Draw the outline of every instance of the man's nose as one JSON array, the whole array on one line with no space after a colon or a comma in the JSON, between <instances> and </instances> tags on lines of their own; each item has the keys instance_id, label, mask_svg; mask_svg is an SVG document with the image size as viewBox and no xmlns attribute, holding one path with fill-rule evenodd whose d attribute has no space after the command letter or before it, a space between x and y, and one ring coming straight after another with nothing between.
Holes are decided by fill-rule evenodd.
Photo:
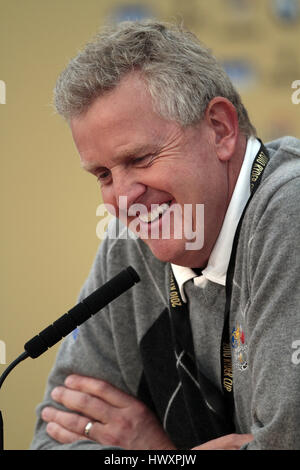
<instances>
[{"instance_id":1,"label":"man's nose","mask_svg":"<svg viewBox=\"0 0 300 470\"><path fill-rule=\"evenodd\" d=\"M112 185L113 187L113 195L115 203L120 210L126 210L140 198L146 190L146 186L139 181L134 172L126 171L117 171L112 175L113 181Z\"/></svg>"}]
</instances>

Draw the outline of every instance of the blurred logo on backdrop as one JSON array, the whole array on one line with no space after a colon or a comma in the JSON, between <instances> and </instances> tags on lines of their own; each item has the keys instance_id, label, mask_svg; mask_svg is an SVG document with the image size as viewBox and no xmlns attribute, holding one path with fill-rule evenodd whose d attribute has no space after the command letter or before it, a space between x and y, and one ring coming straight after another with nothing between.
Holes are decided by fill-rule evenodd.
<instances>
[{"instance_id":1,"label":"blurred logo on backdrop","mask_svg":"<svg viewBox=\"0 0 300 470\"><path fill-rule=\"evenodd\" d=\"M271 3L272 10L276 18L280 20L283 23L291 24L297 22L299 19L299 15L300 9L299 0L272 0Z\"/></svg>"},{"instance_id":2,"label":"blurred logo on backdrop","mask_svg":"<svg viewBox=\"0 0 300 470\"><path fill-rule=\"evenodd\" d=\"M145 19L149 18L153 18L153 13L149 6L144 5L136 3L137 4L126 4L117 6L111 13L112 19L117 22L128 21L136 21Z\"/></svg>"},{"instance_id":3,"label":"blurred logo on backdrop","mask_svg":"<svg viewBox=\"0 0 300 470\"><path fill-rule=\"evenodd\" d=\"M274 54L274 61L272 65L268 71L268 77L266 77L268 81L272 86L281 87L288 89L291 82L292 82L300 77L300 66L299 53L297 47L292 43L290 44L282 44L278 45Z\"/></svg>"},{"instance_id":4,"label":"blurred logo on backdrop","mask_svg":"<svg viewBox=\"0 0 300 470\"><path fill-rule=\"evenodd\" d=\"M222 65L233 84L237 89L245 91L255 85L257 81L257 74L255 69L252 64L248 61L244 59L230 59L222 61Z\"/></svg>"}]
</instances>

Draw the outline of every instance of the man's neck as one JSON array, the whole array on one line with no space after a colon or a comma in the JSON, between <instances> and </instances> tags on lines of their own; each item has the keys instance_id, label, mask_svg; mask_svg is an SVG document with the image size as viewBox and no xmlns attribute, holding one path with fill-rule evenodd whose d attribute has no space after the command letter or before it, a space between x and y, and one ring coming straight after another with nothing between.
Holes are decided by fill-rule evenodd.
<instances>
[{"instance_id":1,"label":"man's neck","mask_svg":"<svg viewBox=\"0 0 300 470\"><path fill-rule=\"evenodd\" d=\"M247 139L245 135L241 134L240 133L237 143L236 147L235 154L231 159L228 164L228 185L229 189L228 194L227 206L228 208L233 193L235 188L238 177L243 163L247 145Z\"/></svg>"}]
</instances>

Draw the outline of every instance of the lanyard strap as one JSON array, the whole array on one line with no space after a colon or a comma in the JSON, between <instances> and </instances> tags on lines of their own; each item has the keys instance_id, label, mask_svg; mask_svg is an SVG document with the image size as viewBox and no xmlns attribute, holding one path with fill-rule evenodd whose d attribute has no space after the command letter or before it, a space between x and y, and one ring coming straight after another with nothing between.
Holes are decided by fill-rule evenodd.
<instances>
[{"instance_id":1,"label":"lanyard strap","mask_svg":"<svg viewBox=\"0 0 300 470\"><path fill-rule=\"evenodd\" d=\"M234 408L233 377L231 352L230 317L230 309L232 290L234 272L238 242L242 224L246 211L251 200L260 183L264 171L269 160L269 154L262 142L260 148L254 160L251 171L250 178L250 189L251 193L238 224L233 243L232 250L228 267L226 279L226 299L224 315L224 324L221 345L221 363L222 385L224 396L225 399L230 420L233 420Z\"/></svg>"},{"instance_id":2,"label":"lanyard strap","mask_svg":"<svg viewBox=\"0 0 300 470\"><path fill-rule=\"evenodd\" d=\"M186 305L181 298L181 297L178 285L172 272L170 269L170 290L169 303L172 320L173 337L175 342L176 353L179 354L183 350L188 353L190 357L194 357L194 353L193 340L188 309Z\"/></svg>"},{"instance_id":3,"label":"lanyard strap","mask_svg":"<svg viewBox=\"0 0 300 470\"><path fill-rule=\"evenodd\" d=\"M234 400L233 393L233 380L231 354L230 333L230 328L229 323L232 286L235 264L238 241L243 219L248 206L261 181L262 176L269 159L268 151L261 142L260 148L254 160L251 171L250 178L250 189L251 193L238 224L233 243L231 255L227 272L226 283L226 298L224 318L224 324L221 343L221 368L223 393L225 400L225 407L228 423L233 425ZM179 288L171 270L170 271L170 287L169 302L172 321L171 326L177 354L184 350L187 354L190 360L195 363L195 358L192 333L189 316L188 308L181 298Z\"/></svg>"},{"instance_id":4,"label":"lanyard strap","mask_svg":"<svg viewBox=\"0 0 300 470\"><path fill-rule=\"evenodd\" d=\"M175 392L179 394L174 398L180 408L180 413L184 413L186 424L186 432L192 433L193 439L196 443L206 442L222 435L234 432L230 422L227 417L224 406L223 394L209 380L197 364L196 357L194 350L193 338L188 306L182 301L177 283L170 269L170 318L171 336L175 354L176 368L179 382Z\"/></svg>"}]
</instances>

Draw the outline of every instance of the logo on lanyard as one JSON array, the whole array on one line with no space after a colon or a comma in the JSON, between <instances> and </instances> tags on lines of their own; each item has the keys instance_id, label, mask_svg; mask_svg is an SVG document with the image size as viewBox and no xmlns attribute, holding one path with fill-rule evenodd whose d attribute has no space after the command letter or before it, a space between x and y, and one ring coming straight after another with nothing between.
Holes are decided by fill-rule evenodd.
<instances>
[{"instance_id":1,"label":"logo on lanyard","mask_svg":"<svg viewBox=\"0 0 300 470\"><path fill-rule=\"evenodd\" d=\"M172 307L172 308L176 308L178 306L182 306L182 302L176 285L175 282L173 275L171 273L170 280L170 303Z\"/></svg>"},{"instance_id":2,"label":"logo on lanyard","mask_svg":"<svg viewBox=\"0 0 300 470\"><path fill-rule=\"evenodd\" d=\"M232 329L231 340L231 345L233 349L233 357L234 363L238 370L243 371L247 369L248 365L248 347L245 343L245 334L241 325L239 324Z\"/></svg>"}]
</instances>

